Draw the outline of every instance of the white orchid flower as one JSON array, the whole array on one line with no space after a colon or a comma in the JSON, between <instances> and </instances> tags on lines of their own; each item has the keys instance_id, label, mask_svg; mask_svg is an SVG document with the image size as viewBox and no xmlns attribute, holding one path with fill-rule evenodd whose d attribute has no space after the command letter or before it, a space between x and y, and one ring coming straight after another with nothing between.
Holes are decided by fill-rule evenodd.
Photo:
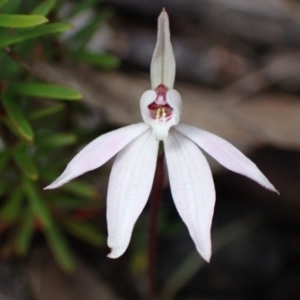
<instances>
[{"instance_id":1,"label":"white orchid flower","mask_svg":"<svg viewBox=\"0 0 300 300\"><path fill-rule=\"evenodd\" d=\"M213 134L186 124L179 124L182 108L182 102L180 94L173 88L175 76L175 61L170 38L168 14L163 10L158 19L158 38L151 65L151 78L152 90L146 91L142 96L140 102L141 113L144 122L124 127L105 134L97 138L80 151L70 162L61 176L45 189L54 189L83 174L101 166L117 153L109 179L107 203L108 245L111 249L110 258L116 258L122 255L128 247L135 222L145 206L149 196L153 182L157 157L159 141L163 141L172 195L179 214L185 223L200 255L208 262L211 256L211 236L210 232L215 202L215 189L211 171L206 159L198 147L200 147L228 169L248 177L268 189L277 192L274 187L255 165L236 148L228 142Z\"/></svg>"}]
</instances>

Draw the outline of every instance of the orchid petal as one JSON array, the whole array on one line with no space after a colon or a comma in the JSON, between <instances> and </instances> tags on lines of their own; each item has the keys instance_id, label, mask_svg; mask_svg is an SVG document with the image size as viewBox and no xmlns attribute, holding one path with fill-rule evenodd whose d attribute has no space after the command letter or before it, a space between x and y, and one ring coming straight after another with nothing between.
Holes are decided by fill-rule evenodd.
<instances>
[{"instance_id":1,"label":"orchid petal","mask_svg":"<svg viewBox=\"0 0 300 300\"><path fill-rule=\"evenodd\" d=\"M150 127L144 123L136 124L124 127L102 135L94 140L85 147L70 161L65 170L54 182L44 189L52 189L56 188L81 175L87 172L95 169L101 166L106 162L135 138L140 135Z\"/></svg>"},{"instance_id":2,"label":"orchid petal","mask_svg":"<svg viewBox=\"0 0 300 300\"><path fill-rule=\"evenodd\" d=\"M153 182L156 165L158 146L158 141L156 141L151 130L149 130L133 141L120 152L117 156L112 169L109 182L107 201L108 244L111 249L111 253L107 256L111 258L116 258L122 255L128 246L134 225L136 221L147 202Z\"/></svg>"},{"instance_id":3,"label":"orchid petal","mask_svg":"<svg viewBox=\"0 0 300 300\"><path fill-rule=\"evenodd\" d=\"M156 92L153 90L146 90L142 95L140 101L140 108L143 121L151 126L152 119L151 119L148 106L155 101L155 100L157 96Z\"/></svg>"},{"instance_id":4,"label":"orchid petal","mask_svg":"<svg viewBox=\"0 0 300 300\"><path fill-rule=\"evenodd\" d=\"M170 37L169 20L168 15L164 9L158 19L158 27L157 42L152 59L151 66L151 79L152 89L155 89L158 85L163 84L170 89L172 89L174 85L175 75L175 71L176 65Z\"/></svg>"},{"instance_id":5,"label":"orchid petal","mask_svg":"<svg viewBox=\"0 0 300 300\"><path fill-rule=\"evenodd\" d=\"M200 255L207 261L210 261L211 251L211 237L210 233L215 201L215 192L213 180L210 168L204 156L198 147L190 140L174 130L171 130L169 136L164 142L165 152L171 189L172 195L179 214L185 223Z\"/></svg>"},{"instance_id":6,"label":"orchid petal","mask_svg":"<svg viewBox=\"0 0 300 300\"><path fill-rule=\"evenodd\" d=\"M172 126L176 125L179 123L182 113L182 99L180 94L177 90L173 89L171 89L166 93L167 102L173 110L172 114L171 125Z\"/></svg>"},{"instance_id":7,"label":"orchid petal","mask_svg":"<svg viewBox=\"0 0 300 300\"><path fill-rule=\"evenodd\" d=\"M264 187L278 193L278 192L275 188L252 161L245 156L244 154L231 144L225 140L211 133L186 124L180 124L175 127L177 131L184 135L190 139L214 158L221 164L228 169L245 176L255 181L260 184Z\"/></svg>"}]
</instances>

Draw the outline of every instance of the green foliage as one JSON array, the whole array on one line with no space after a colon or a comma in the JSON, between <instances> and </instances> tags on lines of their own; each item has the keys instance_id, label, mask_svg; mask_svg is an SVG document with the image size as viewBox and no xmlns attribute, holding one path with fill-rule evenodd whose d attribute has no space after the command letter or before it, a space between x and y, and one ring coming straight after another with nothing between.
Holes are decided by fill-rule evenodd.
<instances>
[{"instance_id":1,"label":"green foliage","mask_svg":"<svg viewBox=\"0 0 300 300\"><path fill-rule=\"evenodd\" d=\"M28 83L21 83L14 85L12 85L11 90L18 94L41 98L41 97L54 99L67 100L77 100L81 99L81 95L76 91L72 89L62 86L37 82L30 82Z\"/></svg>"},{"instance_id":2,"label":"green foliage","mask_svg":"<svg viewBox=\"0 0 300 300\"><path fill-rule=\"evenodd\" d=\"M44 108L33 111L29 116L29 119L35 120L48 117L56 114L64 110L65 109L65 105L60 103L58 104L52 105Z\"/></svg>"},{"instance_id":3,"label":"green foliage","mask_svg":"<svg viewBox=\"0 0 300 300\"><path fill-rule=\"evenodd\" d=\"M73 53L73 57L77 59L85 62L91 65L99 67L103 69L105 69L109 70L114 69L118 67L120 63L118 59L113 55L105 53L99 53L101 54L96 53L92 53L88 51L77 51Z\"/></svg>"},{"instance_id":4,"label":"green foliage","mask_svg":"<svg viewBox=\"0 0 300 300\"><path fill-rule=\"evenodd\" d=\"M16 15L4 14L0 14L0 26L3 27L14 28L18 28L29 27L39 25L48 22L47 18L41 15Z\"/></svg>"},{"instance_id":5,"label":"green foliage","mask_svg":"<svg viewBox=\"0 0 300 300\"><path fill-rule=\"evenodd\" d=\"M12 34L12 35L1 37L0 43L0 47L9 46L22 42L26 40L32 39L49 34L61 33L72 28L72 25L65 23L59 22L61 23L55 23L43 25L38 26L38 27L27 29L21 29Z\"/></svg>"},{"instance_id":6,"label":"green foliage","mask_svg":"<svg viewBox=\"0 0 300 300\"><path fill-rule=\"evenodd\" d=\"M7 151L4 151L0 152L0 174L5 167L8 162L8 161L10 157L9 152Z\"/></svg>"},{"instance_id":7,"label":"green foliage","mask_svg":"<svg viewBox=\"0 0 300 300\"><path fill-rule=\"evenodd\" d=\"M3 222L7 223L11 223L17 221L19 216L20 216L23 201L23 197L21 189L16 188L18 189L13 190L6 202L1 208L0 213L0 217Z\"/></svg>"},{"instance_id":8,"label":"green foliage","mask_svg":"<svg viewBox=\"0 0 300 300\"><path fill-rule=\"evenodd\" d=\"M49 148L53 147L56 148L68 146L73 145L76 141L77 143L77 139L76 135L72 134L64 133L58 133L56 134L52 134L46 135L39 139L36 144L38 148Z\"/></svg>"},{"instance_id":9,"label":"green foliage","mask_svg":"<svg viewBox=\"0 0 300 300\"><path fill-rule=\"evenodd\" d=\"M105 53L97 53L91 52L88 48L88 44L90 40L91 40L102 23L106 21L112 16L113 12L109 9L105 9L91 17L90 21L81 28L68 40L68 44L72 49L71 53L73 58L77 61L82 61L90 65L98 67L105 70L110 70L118 68L120 64L119 59L115 56L111 54ZM68 19L75 16L91 6L102 1L100 0L87 0L89 1L80 2L76 5L74 7L68 15Z\"/></svg>"},{"instance_id":10,"label":"green foliage","mask_svg":"<svg viewBox=\"0 0 300 300\"><path fill-rule=\"evenodd\" d=\"M99 27L100 23L104 20L109 18L110 17L110 13L105 11L102 13L91 18L91 21L88 23L72 37L71 43L72 47L76 48L80 50L84 49L87 45L90 39L92 38L96 31Z\"/></svg>"},{"instance_id":11,"label":"green foliage","mask_svg":"<svg viewBox=\"0 0 300 300\"><path fill-rule=\"evenodd\" d=\"M67 17L68 18L70 18L82 12L100 2L103 2L100 0L88 0L84 1L78 2L78 4L74 6L72 10L69 13Z\"/></svg>"},{"instance_id":12,"label":"green foliage","mask_svg":"<svg viewBox=\"0 0 300 300\"><path fill-rule=\"evenodd\" d=\"M32 14L42 15L43 16L47 16L55 6L56 2L56 0L47 0L40 4L36 7L35 8L32 12Z\"/></svg>"},{"instance_id":13,"label":"green foliage","mask_svg":"<svg viewBox=\"0 0 300 300\"><path fill-rule=\"evenodd\" d=\"M38 175L39 176L37 167L31 156L25 151L25 147L20 146L13 149L13 153L12 155L14 160L16 164L20 169L21 172L28 178L34 181L38 179Z\"/></svg>"},{"instance_id":14,"label":"green foliage","mask_svg":"<svg viewBox=\"0 0 300 300\"><path fill-rule=\"evenodd\" d=\"M16 251L19 255L24 256L26 255L29 250L31 239L34 233L34 216L31 211L27 208L21 219L20 225L19 226L19 230L16 236L16 242L15 240L16 247Z\"/></svg>"},{"instance_id":15,"label":"green foliage","mask_svg":"<svg viewBox=\"0 0 300 300\"><path fill-rule=\"evenodd\" d=\"M104 246L104 238L102 232L93 225L90 220L100 209L99 194L94 186L82 180L70 183L55 191L43 191L43 187L56 177L65 165L65 160L70 157L70 148L74 154L80 146L80 135L85 136L72 119L71 111L81 97L80 93L68 87L52 83L35 72L29 62L38 59L44 59L51 63L67 59L84 63L104 69L116 68L119 64L118 59L112 55L103 53L91 53L88 49L88 43L100 26L111 14L110 10L105 10L94 17L75 35L63 45L58 38L60 34L73 28L68 19L60 21L56 14L64 0L25 1L17 0L10 1L0 0L0 123L0 217L1 221L0 236L2 240L0 247L0 255L9 253L15 255L26 256L31 249L34 235L43 235L53 254L62 269L68 272L74 269L74 259L66 237L65 232L83 241L98 247ZM77 1L67 18L74 16L85 11L100 2L99 0ZM57 103L62 100L70 100Z\"/></svg>"},{"instance_id":16,"label":"green foliage","mask_svg":"<svg viewBox=\"0 0 300 300\"><path fill-rule=\"evenodd\" d=\"M103 246L105 243L105 239L103 235L91 224L83 222L78 222L78 220L69 218L64 220L64 225L69 232L76 237L77 237L95 246Z\"/></svg>"},{"instance_id":17,"label":"green foliage","mask_svg":"<svg viewBox=\"0 0 300 300\"><path fill-rule=\"evenodd\" d=\"M72 181L62 187L63 190L68 192L78 197L88 199L93 199L97 197L97 192L96 192L94 187L87 183L83 181L77 180L76 182Z\"/></svg>"},{"instance_id":18,"label":"green foliage","mask_svg":"<svg viewBox=\"0 0 300 300\"><path fill-rule=\"evenodd\" d=\"M57 261L62 268L63 269L67 272L72 272L74 269L75 265L73 257L68 245L64 237L61 233L59 229L55 225L50 227L46 228L45 233L47 241Z\"/></svg>"},{"instance_id":19,"label":"green foliage","mask_svg":"<svg viewBox=\"0 0 300 300\"><path fill-rule=\"evenodd\" d=\"M3 92L2 95L2 101L3 107L11 124L16 131L18 133L26 140L31 142L32 140L33 142L34 135L31 126L17 104L16 104L14 99L11 94L7 93L8 92Z\"/></svg>"},{"instance_id":20,"label":"green foliage","mask_svg":"<svg viewBox=\"0 0 300 300\"><path fill-rule=\"evenodd\" d=\"M9 183L5 182L0 182L0 196L2 196L6 194L10 189L10 187Z\"/></svg>"},{"instance_id":21,"label":"green foliage","mask_svg":"<svg viewBox=\"0 0 300 300\"><path fill-rule=\"evenodd\" d=\"M2 7L7 1L8 0L0 0L0 7Z\"/></svg>"},{"instance_id":22,"label":"green foliage","mask_svg":"<svg viewBox=\"0 0 300 300\"><path fill-rule=\"evenodd\" d=\"M23 190L25 195L26 195L29 202L30 207L35 216L41 223L43 227L47 228L52 227L53 223L50 211L48 207L46 205L35 183L30 180L26 178L23 178Z\"/></svg>"},{"instance_id":23,"label":"green foliage","mask_svg":"<svg viewBox=\"0 0 300 300\"><path fill-rule=\"evenodd\" d=\"M21 3L21 0L5 0L1 2L1 6L4 6L0 8L3 13L14 13L18 10Z\"/></svg>"}]
</instances>

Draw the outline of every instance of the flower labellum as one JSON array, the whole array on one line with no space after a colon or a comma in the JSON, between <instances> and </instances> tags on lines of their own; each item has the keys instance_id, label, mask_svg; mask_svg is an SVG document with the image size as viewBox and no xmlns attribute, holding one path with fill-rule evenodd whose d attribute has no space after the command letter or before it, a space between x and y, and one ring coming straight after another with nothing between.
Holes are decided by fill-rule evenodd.
<instances>
[{"instance_id":1,"label":"flower labellum","mask_svg":"<svg viewBox=\"0 0 300 300\"><path fill-rule=\"evenodd\" d=\"M45 189L54 189L81 175L102 165L112 157L117 154L109 179L107 202L108 245L111 249L109 258L116 258L122 255L128 247L135 222L141 213L146 204L153 184L159 141L163 141L172 195L179 214L186 225L199 253L207 262L211 258L211 226L215 202L215 189L211 171L206 159L199 148L203 149L225 167L255 181L271 191L277 192L275 188L261 172L256 165L231 144L223 139L213 134L189 125L179 123L182 110L182 102L180 94L173 88L175 76L175 60L170 38L168 14L163 10L158 19L158 32L157 43L153 56L151 66L151 81L152 89L145 92L142 96L140 102L141 114L144 122L124 127L105 134L97 138L80 151L70 162L61 176Z\"/></svg>"}]
</instances>

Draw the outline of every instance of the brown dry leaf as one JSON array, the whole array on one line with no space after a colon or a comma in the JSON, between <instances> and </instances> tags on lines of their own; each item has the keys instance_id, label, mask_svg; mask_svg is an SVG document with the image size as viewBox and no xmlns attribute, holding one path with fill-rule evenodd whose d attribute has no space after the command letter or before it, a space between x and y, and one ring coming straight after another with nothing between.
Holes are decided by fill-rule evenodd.
<instances>
[{"instance_id":1,"label":"brown dry leaf","mask_svg":"<svg viewBox=\"0 0 300 300\"><path fill-rule=\"evenodd\" d=\"M273 94L270 93L266 94L260 95L246 101L239 103L228 108L231 112L242 120L249 123L255 128L255 127L266 137L266 141L275 146L291 149L299 149L300 145L300 134L299 130L300 126L300 98L296 96L292 96L284 94Z\"/></svg>"}]
</instances>

